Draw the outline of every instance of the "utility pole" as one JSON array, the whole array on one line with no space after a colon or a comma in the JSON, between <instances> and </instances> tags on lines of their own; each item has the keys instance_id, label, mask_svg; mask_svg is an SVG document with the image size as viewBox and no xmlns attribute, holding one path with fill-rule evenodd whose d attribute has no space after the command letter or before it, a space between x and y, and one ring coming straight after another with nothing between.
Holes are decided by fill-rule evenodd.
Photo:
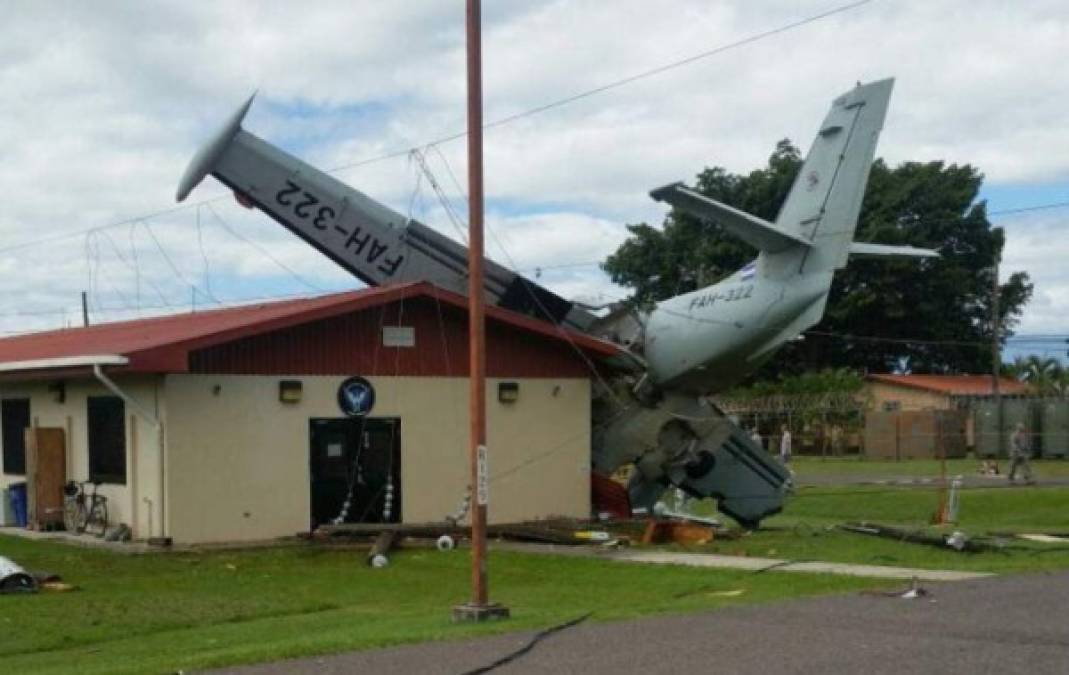
<instances>
[{"instance_id":1,"label":"utility pole","mask_svg":"<svg viewBox=\"0 0 1069 675\"><path fill-rule=\"evenodd\" d=\"M87 293L86 291L81 291L81 302L82 310L83 326L87 327L89 324L88 308Z\"/></svg>"},{"instance_id":2,"label":"utility pole","mask_svg":"<svg viewBox=\"0 0 1069 675\"><path fill-rule=\"evenodd\" d=\"M992 342L991 346L992 368L992 390L996 411L996 427L997 439L995 447L996 463L1001 455L1004 443L1003 422L1003 408L1000 387L1001 354L1000 333L1000 318L999 297L1000 293L999 280L1000 253L996 253L993 274L991 303L992 313Z\"/></svg>"},{"instance_id":3,"label":"utility pole","mask_svg":"<svg viewBox=\"0 0 1069 675\"><path fill-rule=\"evenodd\" d=\"M471 602L453 607L453 621L480 621L509 618L509 610L504 606L489 603L486 557L486 532L488 497L488 475L486 439L485 372L485 343L483 273L484 242L483 235L484 201L482 127L481 26L481 0L466 0L467 86L469 225L469 277L468 281L469 325L470 439L469 451L470 477L474 498L471 512L472 592Z\"/></svg>"}]
</instances>

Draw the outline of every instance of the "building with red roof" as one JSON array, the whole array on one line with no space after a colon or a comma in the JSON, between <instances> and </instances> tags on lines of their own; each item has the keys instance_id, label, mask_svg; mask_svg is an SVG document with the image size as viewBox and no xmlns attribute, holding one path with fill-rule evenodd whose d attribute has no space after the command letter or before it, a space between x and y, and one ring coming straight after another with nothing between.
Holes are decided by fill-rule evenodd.
<instances>
[{"instance_id":1,"label":"building with red roof","mask_svg":"<svg viewBox=\"0 0 1069 675\"><path fill-rule=\"evenodd\" d=\"M467 299L424 282L290 300L0 338L3 472L0 487L29 478L38 525L56 519L54 487L68 480L100 482L111 524L127 523L136 539L165 538L181 543L228 542L290 536L328 522L439 522L463 505L468 492ZM589 516L590 388L592 369L619 367L624 357L617 346L496 307L486 307L491 522L513 522L555 516Z\"/></svg>"},{"instance_id":2,"label":"building with red roof","mask_svg":"<svg viewBox=\"0 0 1069 675\"><path fill-rule=\"evenodd\" d=\"M993 395L993 384L991 375L955 375L871 374L866 377L868 391L875 409L882 410L900 409L905 410L936 410L958 408L963 399ZM999 379L1000 394L1012 396L1029 394L1028 386L1014 379L1004 377Z\"/></svg>"}]
</instances>

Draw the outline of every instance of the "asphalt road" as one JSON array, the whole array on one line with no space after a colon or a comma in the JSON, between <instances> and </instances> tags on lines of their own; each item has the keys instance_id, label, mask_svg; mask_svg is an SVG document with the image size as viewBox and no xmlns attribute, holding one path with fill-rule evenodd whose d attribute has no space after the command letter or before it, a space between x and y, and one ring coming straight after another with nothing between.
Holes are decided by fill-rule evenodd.
<instances>
[{"instance_id":1,"label":"asphalt road","mask_svg":"<svg viewBox=\"0 0 1069 675\"><path fill-rule=\"evenodd\" d=\"M658 617L615 623L584 623L544 638L527 653L492 671L496 675L528 673L581 673L585 675L637 673L863 673L870 675L885 673L1069 673L1069 573L1027 575L927 585L928 596L912 600L860 594L795 601L682 616ZM462 641L430 643L245 667L221 672L247 675L372 673L376 675L467 673L486 666L528 644L533 632Z\"/></svg>"}]
</instances>

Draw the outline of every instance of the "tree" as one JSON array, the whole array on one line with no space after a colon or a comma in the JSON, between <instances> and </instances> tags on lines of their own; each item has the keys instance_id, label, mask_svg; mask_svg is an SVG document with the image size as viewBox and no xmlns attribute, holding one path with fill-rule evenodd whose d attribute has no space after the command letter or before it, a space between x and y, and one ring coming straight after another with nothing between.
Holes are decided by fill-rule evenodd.
<instances>
[{"instance_id":1,"label":"tree","mask_svg":"<svg viewBox=\"0 0 1069 675\"><path fill-rule=\"evenodd\" d=\"M764 374L844 367L876 372L889 372L904 358L913 372L985 372L990 369L991 305L994 265L1004 246L1004 233L988 222L985 202L976 200L984 177L970 165L906 162L892 169L878 159L872 168L856 235L857 240L939 249L942 258L924 260L857 260L836 274L824 320L799 343L789 344L767 365ZM713 224L672 209L659 230L644 223L628 226L631 236L602 265L615 282L634 288L633 301L644 305L711 283L755 257L756 251ZM695 190L768 220L774 220L803 161L798 150L786 139L778 143L766 167L744 175L732 174L720 167L705 168L697 177ZM1026 272L1014 272L1000 287L1000 335L1010 336L1033 289Z\"/></svg>"},{"instance_id":2,"label":"tree","mask_svg":"<svg viewBox=\"0 0 1069 675\"><path fill-rule=\"evenodd\" d=\"M1069 374L1059 361L1053 358L1044 358L1037 355L1030 355L1026 358L1017 357L1012 364L1007 364L1004 370L1020 381L1029 384L1033 392L1042 396L1063 396L1069 393Z\"/></svg>"}]
</instances>

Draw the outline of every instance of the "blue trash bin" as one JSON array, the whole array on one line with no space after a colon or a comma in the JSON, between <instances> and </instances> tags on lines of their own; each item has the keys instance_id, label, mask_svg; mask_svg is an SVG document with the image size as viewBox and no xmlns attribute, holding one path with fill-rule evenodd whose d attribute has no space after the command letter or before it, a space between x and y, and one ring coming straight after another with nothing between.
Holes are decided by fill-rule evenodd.
<instances>
[{"instance_id":1,"label":"blue trash bin","mask_svg":"<svg viewBox=\"0 0 1069 675\"><path fill-rule=\"evenodd\" d=\"M8 486L9 497L14 513L16 524L19 527L26 527L28 523L27 504L27 485L24 481L19 483L14 483Z\"/></svg>"}]
</instances>

